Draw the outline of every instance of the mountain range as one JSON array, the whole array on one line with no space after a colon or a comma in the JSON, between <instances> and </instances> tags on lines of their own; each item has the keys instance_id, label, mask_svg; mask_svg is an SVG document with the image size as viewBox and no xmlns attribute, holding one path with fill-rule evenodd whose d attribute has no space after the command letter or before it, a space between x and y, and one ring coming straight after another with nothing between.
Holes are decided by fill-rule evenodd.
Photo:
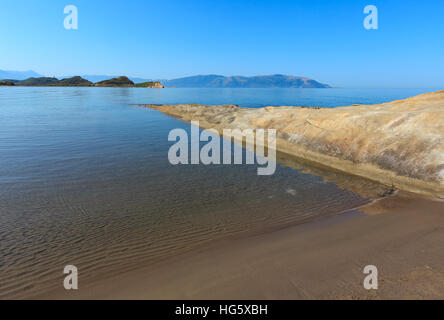
<instances>
[{"instance_id":1,"label":"mountain range","mask_svg":"<svg viewBox=\"0 0 444 320\"><path fill-rule=\"evenodd\" d=\"M251 77L239 76L205 75L199 75L174 79L168 80L160 79L162 80L128 77L133 83L142 83L154 81L160 81L165 87L188 88L330 88L330 86L319 82L315 80L304 77L276 74L274 75L252 76ZM15 80L24 80L30 78L39 78L43 76L31 70L27 71L6 71L0 70L0 79ZM95 75L83 75L80 77L94 83L99 82L113 78L117 76Z\"/></svg>"},{"instance_id":2,"label":"mountain range","mask_svg":"<svg viewBox=\"0 0 444 320\"><path fill-rule=\"evenodd\" d=\"M20 80L24 80L33 77L43 77L43 75L38 74L38 73L31 70L25 71L16 71L0 70L0 79L7 79Z\"/></svg>"},{"instance_id":3,"label":"mountain range","mask_svg":"<svg viewBox=\"0 0 444 320\"><path fill-rule=\"evenodd\" d=\"M202 87L207 88L329 88L330 86L305 77L301 77L276 74L277 75L254 76L250 77L238 76L232 76L228 77L220 75L201 75L175 79L171 80L164 80L163 83L166 87L193 88L198 88Z\"/></svg>"}]
</instances>

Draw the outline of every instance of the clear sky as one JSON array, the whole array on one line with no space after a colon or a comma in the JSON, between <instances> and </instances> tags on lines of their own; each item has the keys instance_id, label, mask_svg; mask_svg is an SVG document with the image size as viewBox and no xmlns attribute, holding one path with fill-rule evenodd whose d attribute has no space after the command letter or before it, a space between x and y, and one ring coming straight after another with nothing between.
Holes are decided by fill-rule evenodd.
<instances>
[{"instance_id":1,"label":"clear sky","mask_svg":"<svg viewBox=\"0 0 444 320\"><path fill-rule=\"evenodd\" d=\"M1 0L0 5L0 70L32 70L48 76L91 74L122 75L150 78L170 78L200 74L247 75L273 74L277 73L304 76L335 86L350 87L393 87L444 88L444 0L413 1L409 0L256 0L155 0ZM363 27L364 7L369 4L377 5L379 18L379 30L367 30ZM63 8L71 4L77 6L79 13L79 30L65 30Z\"/></svg>"}]
</instances>

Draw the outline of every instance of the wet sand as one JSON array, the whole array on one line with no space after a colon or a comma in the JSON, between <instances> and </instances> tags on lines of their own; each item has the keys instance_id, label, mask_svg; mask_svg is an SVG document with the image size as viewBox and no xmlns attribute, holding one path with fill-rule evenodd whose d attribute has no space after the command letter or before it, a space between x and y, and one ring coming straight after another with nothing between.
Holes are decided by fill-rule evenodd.
<instances>
[{"instance_id":1,"label":"wet sand","mask_svg":"<svg viewBox=\"0 0 444 320\"><path fill-rule=\"evenodd\" d=\"M239 239L228 239L149 266L142 266L137 270L109 278L104 273L103 278L84 284L80 270L79 290L67 292L60 284L60 289L33 297L49 299L287 299L444 299L444 202L400 192L363 207L343 214L309 223ZM364 267L371 264L377 266L379 274L379 289L368 291L363 288Z\"/></svg>"}]
</instances>

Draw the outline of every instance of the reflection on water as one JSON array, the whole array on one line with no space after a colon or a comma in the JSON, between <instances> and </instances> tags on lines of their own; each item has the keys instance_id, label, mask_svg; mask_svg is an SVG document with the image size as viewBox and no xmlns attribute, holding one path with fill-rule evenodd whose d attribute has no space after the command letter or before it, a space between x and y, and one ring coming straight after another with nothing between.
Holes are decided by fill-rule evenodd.
<instances>
[{"instance_id":1,"label":"reflection on water","mask_svg":"<svg viewBox=\"0 0 444 320\"><path fill-rule=\"evenodd\" d=\"M334 169L321 166L302 159L298 159L286 154L277 152L277 161L282 166L287 166L299 170L304 173L315 175L321 177L326 182L331 182L341 188L357 194L365 198L376 199L384 196L393 192L393 189L380 183L342 172Z\"/></svg>"},{"instance_id":2,"label":"reflection on water","mask_svg":"<svg viewBox=\"0 0 444 320\"><path fill-rule=\"evenodd\" d=\"M374 183L309 166L287 158L281 158L274 176L257 176L257 166L235 165L206 166L202 165L173 166L168 163L167 154L170 143L166 139L171 128L189 129L189 125L163 115L156 111L132 106L137 103L172 103L183 102L220 103L231 102L247 105L253 101L256 105L267 104L270 95L280 102L278 93L283 92L285 102L315 100L318 93L318 104L327 104L326 91L274 91L247 91L169 90L92 88L0 88L0 298L29 296L61 285L63 267L71 263L78 267L85 283L105 274L110 275L158 261L220 238L305 222L318 217L333 215L368 202L370 197L381 192L381 187ZM331 103L339 101L343 104L348 99L337 92ZM362 96L360 100L371 100L371 96Z\"/></svg>"}]
</instances>

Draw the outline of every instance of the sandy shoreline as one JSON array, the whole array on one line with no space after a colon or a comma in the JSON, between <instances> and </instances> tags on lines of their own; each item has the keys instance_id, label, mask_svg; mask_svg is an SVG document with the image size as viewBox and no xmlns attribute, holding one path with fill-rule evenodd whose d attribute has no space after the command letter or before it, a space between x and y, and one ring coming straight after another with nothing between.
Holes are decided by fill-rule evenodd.
<instances>
[{"instance_id":1,"label":"sandy shoreline","mask_svg":"<svg viewBox=\"0 0 444 320\"><path fill-rule=\"evenodd\" d=\"M104 277L91 283L81 283L78 292L68 292L62 289L33 297L47 299L380 299L408 299L412 298L427 299L444 299L444 251L441 246L444 241L444 202L401 192L362 208L362 212L351 211L338 216L276 231L234 240L228 240L175 257L152 266L142 266L137 270L110 278ZM379 290L369 292L363 288L363 267L369 264L377 266L379 274Z\"/></svg>"},{"instance_id":2,"label":"sandy shoreline","mask_svg":"<svg viewBox=\"0 0 444 320\"><path fill-rule=\"evenodd\" d=\"M186 122L199 121L198 125L203 129L215 129L220 136L227 129L276 129L276 149L281 152L351 174L376 181L385 185L409 192L444 199L444 165L443 160L444 146L442 137L444 133L443 120L444 90L416 96L402 100L373 105L354 105L345 107L327 108L288 106L256 108L242 108L236 105L209 105L191 104L163 105L138 105L160 111L166 114Z\"/></svg>"},{"instance_id":3,"label":"sandy shoreline","mask_svg":"<svg viewBox=\"0 0 444 320\"><path fill-rule=\"evenodd\" d=\"M202 244L189 251L147 264L137 262L132 270L111 275L104 273L84 282L80 271L79 291L66 291L61 284L51 291L31 297L41 299L444 299L444 208L442 176L442 108L444 90L382 105L326 109L284 107L280 108L246 109L232 105L226 106L182 105L148 106L185 121L198 119L202 128L262 128L277 127L282 132L278 142L278 161L284 165L323 177L324 181L331 182L366 199L376 199L371 204L302 224L268 229ZM364 269L368 265L377 266L379 275L379 290L366 290L363 285ZM292 161L291 156L322 165L308 169L301 163ZM367 183L356 177L371 179Z\"/></svg>"}]
</instances>

